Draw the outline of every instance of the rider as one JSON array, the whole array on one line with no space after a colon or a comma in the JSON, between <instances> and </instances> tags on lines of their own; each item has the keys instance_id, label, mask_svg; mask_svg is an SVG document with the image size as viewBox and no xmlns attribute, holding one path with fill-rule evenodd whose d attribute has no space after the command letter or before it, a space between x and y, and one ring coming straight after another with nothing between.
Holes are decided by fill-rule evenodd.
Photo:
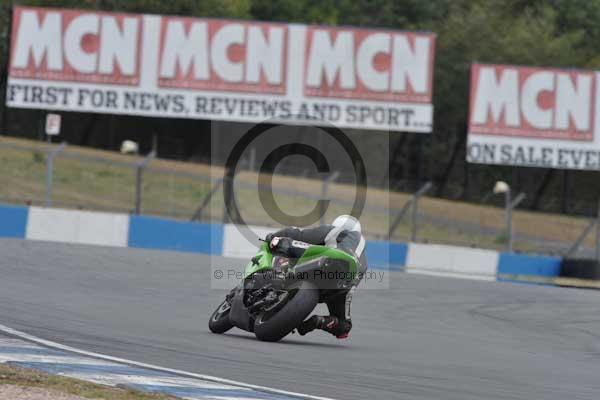
<instances>
[{"instance_id":1,"label":"rider","mask_svg":"<svg viewBox=\"0 0 600 400\"><path fill-rule=\"evenodd\" d=\"M288 227L267 235L266 240L272 249L277 247L283 237L316 245L324 245L333 248L337 248L357 257L359 261L359 272L361 277L367 268L367 260L364 252L365 246L365 240L361 232L361 223L351 215L339 215L332 223L311 228L302 229L295 227ZM339 339L346 338L352 327L350 312L350 306L355 286L349 289L343 289L326 303L331 316L319 316L315 315L304 321L298 329L299 334L303 335L315 329L319 329L329 332Z\"/></svg>"}]
</instances>

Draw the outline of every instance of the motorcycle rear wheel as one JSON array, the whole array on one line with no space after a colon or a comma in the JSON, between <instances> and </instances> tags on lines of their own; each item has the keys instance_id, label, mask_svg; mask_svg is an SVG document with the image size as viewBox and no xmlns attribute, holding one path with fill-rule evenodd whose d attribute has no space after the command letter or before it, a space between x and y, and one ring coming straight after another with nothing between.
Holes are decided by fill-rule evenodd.
<instances>
[{"instance_id":1,"label":"motorcycle rear wheel","mask_svg":"<svg viewBox=\"0 0 600 400\"><path fill-rule=\"evenodd\" d=\"M224 300L214 312L211 316L209 322L209 328L211 332L218 334L224 333L233 328L233 324L229 321L229 314L231 307L227 300Z\"/></svg>"},{"instance_id":2,"label":"motorcycle rear wheel","mask_svg":"<svg viewBox=\"0 0 600 400\"><path fill-rule=\"evenodd\" d=\"M307 281L303 281L295 291L292 298L275 313L263 312L257 316L254 326L254 332L257 338L262 341L277 342L297 328L314 309L318 303L319 297L319 290L311 283Z\"/></svg>"}]
</instances>

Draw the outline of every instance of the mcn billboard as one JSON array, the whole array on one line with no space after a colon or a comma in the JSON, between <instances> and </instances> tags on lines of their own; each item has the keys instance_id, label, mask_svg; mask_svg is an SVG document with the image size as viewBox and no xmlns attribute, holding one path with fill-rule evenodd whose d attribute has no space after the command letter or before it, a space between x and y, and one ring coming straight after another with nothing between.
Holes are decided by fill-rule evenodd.
<instances>
[{"instance_id":1,"label":"mcn billboard","mask_svg":"<svg viewBox=\"0 0 600 400\"><path fill-rule=\"evenodd\" d=\"M16 107L170 117L256 122L272 119L293 123L311 123L321 118L340 127L421 132L430 132L432 127L432 83L435 35L424 33L239 21L40 8L16 7L13 12L13 22L7 105Z\"/></svg>"},{"instance_id":2,"label":"mcn billboard","mask_svg":"<svg viewBox=\"0 0 600 400\"><path fill-rule=\"evenodd\" d=\"M475 64L471 68L471 84L467 155L467 161L475 163L570 169L600 170L600 146L598 88L599 73L592 71Z\"/></svg>"}]
</instances>

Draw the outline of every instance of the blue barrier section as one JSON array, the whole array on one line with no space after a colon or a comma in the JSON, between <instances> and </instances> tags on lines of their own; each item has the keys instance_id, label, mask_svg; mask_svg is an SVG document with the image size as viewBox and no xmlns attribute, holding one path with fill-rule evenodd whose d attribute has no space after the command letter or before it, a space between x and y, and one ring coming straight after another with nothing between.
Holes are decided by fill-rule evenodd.
<instances>
[{"instance_id":1,"label":"blue barrier section","mask_svg":"<svg viewBox=\"0 0 600 400\"><path fill-rule=\"evenodd\" d=\"M368 263L370 268L379 269L383 269L398 270L402 270L402 268L405 264L408 250L408 245L404 243L395 243L383 241L367 241L365 250Z\"/></svg>"},{"instance_id":2,"label":"blue barrier section","mask_svg":"<svg viewBox=\"0 0 600 400\"><path fill-rule=\"evenodd\" d=\"M171 220L154 217L140 216L130 216L128 247L148 248L203 253L217 255L222 254L223 242L223 225L219 224L212 224L185 222Z\"/></svg>"},{"instance_id":3,"label":"blue barrier section","mask_svg":"<svg viewBox=\"0 0 600 400\"><path fill-rule=\"evenodd\" d=\"M498 274L521 275L529 275L547 277L554 277L559 276L561 263L562 259L558 257L525 255L510 253L500 253L498 269Z\"/></svg>"},{"instance_id":4,"label":"blue barrier section","mask_svg":"<svg viewBox=\"0 0 600 400\"><path fill-rule=\"evenodd\" d=\"M0 237L4 237L25 238L28 216L28 207L0 205Z\"/></svg>"}]
</instances>

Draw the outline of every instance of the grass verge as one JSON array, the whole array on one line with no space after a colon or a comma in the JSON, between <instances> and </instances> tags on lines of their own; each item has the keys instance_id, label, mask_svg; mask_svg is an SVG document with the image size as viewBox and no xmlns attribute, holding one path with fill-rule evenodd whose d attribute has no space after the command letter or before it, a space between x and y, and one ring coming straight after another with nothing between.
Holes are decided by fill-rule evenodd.
<instances>
[{"instance_id":1,"label":"grass verge","mask_svg":"<svg viewBox=\"0 0 600 400\"><path fill-rule=\"evenodd\" d=\"M122 155L118 153L69 145L54 162L53 206L57 207L129 213L133 210L135 202L135 166L142 158ZM420 224L417 241L501 249L506 247L504 209L488 205L468 203L424 196L419 203ZM151 161L143 175L142 194L142 214L184 219L189 219L212 189L211 181L223 174L222 168L196 163L157 159ZM38 205L43 204L45 193L46 157L48 149L46 143L14 138L0 137L0 202ZM562 251L575 241L588 223L588 219L574 217L517 210L514 214L515 250L531 252L553 252ZM389 192L377 188L368 190L367 209L360 219L369 238L382 238L386 236L390 221L410 198L409 193ZM306 214L313 208L321 193L321 182L313 179L276 175L273 179L273 186L283 191L275 196L277 203L284 212L294 215ZM245 185L236 191L241 212L248 224L272 225L260 202L256 187L257 173L245 171L235 179ZM336 183L331 185L327 198L332 199L325 220L331 220L336 213L348 211L348 202L354 198L354 186ZM218 189L202 215L203 220L223 221L223 191ZM392 235L393 240L404 241L410 238L410 212ZM590 249L594 246L593 234L583 244Z\"/></svg>"},{"instance_id":2,"label":"grass verge","mask_svg":"<svg viewBox=\"0 0 600 400\"><path fill-rule=\"evenodd\" d=\"M104 400L176 400L176 397L166 395L145 393L131 389L118 387L109 387L71 378L48 374L5 364L0 364L0 386L5 385L12 385L30 388L32 387L45 389L55 393L67 394L91 399Z\"/></svg>"}]
</instances>

